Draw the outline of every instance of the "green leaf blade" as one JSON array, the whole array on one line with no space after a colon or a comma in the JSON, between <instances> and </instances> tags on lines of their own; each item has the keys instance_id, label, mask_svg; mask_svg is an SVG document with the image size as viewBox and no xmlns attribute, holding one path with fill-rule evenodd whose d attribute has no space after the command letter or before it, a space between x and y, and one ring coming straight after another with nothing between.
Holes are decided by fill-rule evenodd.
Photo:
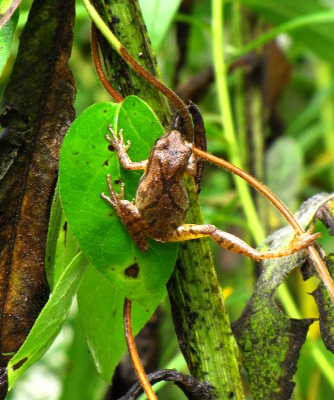
<instances>
[{"instance_id":1,"label":"green leaf blade","mask_svg":"<svg viewBox=\"0 0 334 400\"><path fill-rule=\"evenodd\" d=\"M305 29L302 28L294 30L288 32L293 38L301 44L306 46L323 59L331 63L334 63L334 58L332 50L334 43L333 36L331 33L333 13L329 7L324 7L321 3L310 0L306 0L302 2L289 2L289 0L285 0L278 3L274 2L270 2L263 0L242 0L243 4L267 19L275 25L279 25L303 17L310 17L314 16L314 23L311 22ZM328 22L324 23L319 23L318 19L320 14L328 12Z\"/></svg>"},{"instance_id":2,"label":"green leaf blade","mask_svg":"<svg viewBox=\"0 0 334 400\"><path fill-rule=\"evenodd\" d=\"M78 255L68 267L60 279L55 288L46 305L43 309L30 332L26 340L20 349L10 361L8 365L8 373L9 389L11 389L18 378L45 353L45 351L49 348L60 331L67 317L73 298L81 279L87 265L87 260L82 252Z\"/></svg>"}]
</instances>

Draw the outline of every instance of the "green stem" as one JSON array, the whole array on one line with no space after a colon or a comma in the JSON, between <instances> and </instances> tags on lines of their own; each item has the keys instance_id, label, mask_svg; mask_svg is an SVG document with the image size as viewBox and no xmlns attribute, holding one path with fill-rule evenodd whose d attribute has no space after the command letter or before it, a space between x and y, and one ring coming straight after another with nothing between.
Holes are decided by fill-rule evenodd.
<instances>
[{"instance_id":1,"label":"green stem","mask_svg":"<svg viewBox=\"0 0 334 400\"><path fill-rule=\"evenodd\" d=\"M120 50L122 46L121 44L106 24L102 19L96 10L90 2L89 0L82 0L83 3L90 17L94 23L106 38L112 46L115 51L121 56L122 56Z\"/></svg>"}]
</instances>

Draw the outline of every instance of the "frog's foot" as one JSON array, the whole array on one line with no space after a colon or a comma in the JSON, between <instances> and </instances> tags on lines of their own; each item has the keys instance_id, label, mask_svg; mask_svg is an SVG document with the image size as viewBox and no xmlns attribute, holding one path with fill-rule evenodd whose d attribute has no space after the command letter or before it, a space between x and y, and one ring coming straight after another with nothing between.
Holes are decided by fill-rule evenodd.
<instances>
[{"instance_id":1,"label":"frog's foot","mask_svg":"<svg viewBox=\"0 0 334 400\"><path fill-rule=\"evenodd\" d=\"M114 148L117 154L118 159L123 167L128 170L140 170L145 169L147 164L147 160L142 161L138 162L132 162L127 153L127 151L131 145L130 141L127 141L127 144L125 144L123 134L123 130L119 131L119 139L109 124L108 128L112 136L105 135L105 137L111 144Z\"/></svg>"},{"instance_id":2,"label":"frog's foot","mask_svg":"<svg viewBox=\"0 0 334 400\"><path fill-rule=\"evenodd\" d=\"M109 192L109 196L105 195L104 191L101 193L101 197L109 203L116 211L119 207L120 201L124 199L124 185L125 184L121 183L121 190L120 194L116 193L113 188L111 181L111 177L110 174L107 174L107 178L106 176Z\"/></svg>"},{"instance_id":3,"label":"frog's foot","mask_svg":"<svg viewBox=\"0 0 334 400\"><path fill-rule=\"evenodd\" d=\"M112 136L112 138L108 135L105 136L106 138L112 145L117 151L127 152L127 151L130 147L131 144L129 140L128 139L127 144L125 144L123 134L123 130L122 128L119 132L119 140L116 134L112 128L110 124L108 127L108 129Z\"/></svg>"}]
</instances>

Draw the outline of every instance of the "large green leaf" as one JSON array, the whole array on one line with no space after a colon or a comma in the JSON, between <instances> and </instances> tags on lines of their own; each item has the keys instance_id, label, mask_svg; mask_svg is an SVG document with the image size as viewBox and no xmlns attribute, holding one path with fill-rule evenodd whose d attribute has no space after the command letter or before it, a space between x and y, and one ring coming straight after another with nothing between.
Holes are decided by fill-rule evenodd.
<instances>
[{"instance_id":1,"label":"large green leaf","mask_svg":"<svg viewBox=\"0 0 334 400\"><path fill-rule=\"evenodd\" d=\"M51 345L57 336L66 320L72 301L74 295L87 265L87 260L82 252L78 255L68 267L59 280L55 288L46 305L43 309L30 332L26 340L20 349L10 361L8 365L8 375L9 389L11 389L18 378L32 365L40 358Z\"/></svg>"},{"instance_id":2,"label":"large green leaf","mask_svg":"<svg viewBox=\"0 0 334 400\"><path fill-rule=\"evenodd\" d=\"M147 159L150 149L154 144L155 140L163 134L163 129L153 112L143 101L133 95L126 98L122 104L102 103L96 104L85 111L72 125L63 143L60 160L60 189L61 199L67 220L81 248L95 267L116 287L128 298L136 301L147 307L160 300L165 292L165 285L173 269L177 252L177 244L162 244L149 240L150 248L144 253L138 250L112 208L100 196L101 192L108 192L106 177L107 173L111 174L113 185L116 190L120 190L120 181L125 182L125 198L131 201L135 196L137 184L142 172L125 171L120 167L115 152L110 150L110 145L105 138L110 123L115 130L124 129L124 141L131 140L131 146L128 153L132 161ZM134 265L139 268L137 277L129 276L128 268Z\"/></svg>"},{"instance_id":3,"label":"large green leaf","mask_svg":"<svg viewBox=\"0 0 334 400\"><path fill-rule=\"evenodd\" d=\"M117 365L126 348L124 336L124 330L122 317L123 313L124 296L119 290L112 286L108 280L103 276L93 267L89 267L86 272L81 282L77 293L80 321L92 355L99 372L106 381L110 382L115 368ZM137 334L152 314L158 304L152 304L150 308L146 309L136 303L133 303L132 310L132 324L134 334Z\"/></svg>"},{"instance_id":4,"label":"large green leaf","mask_svg":"<svg viewBox=\"0 0 334 400\"><path fill-rule=\"evenodd\" d=\"M66 222L64 214L61 207L59 191L59 181L58 181L51 209L46 247L45 266L45 270L49 286L52 292L54 287L66 269L73 259L80 251L71 231Z\"/></svg>"}]
</instances>

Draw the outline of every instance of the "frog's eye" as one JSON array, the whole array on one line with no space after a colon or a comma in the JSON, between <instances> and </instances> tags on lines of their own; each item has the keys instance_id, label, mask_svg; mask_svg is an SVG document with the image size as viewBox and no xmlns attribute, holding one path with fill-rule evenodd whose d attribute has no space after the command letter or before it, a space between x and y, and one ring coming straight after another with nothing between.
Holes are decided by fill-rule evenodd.
<instances>
[{"instance_id":1,"label":"frog's eye","mask_svg":"<svg viewBox=\"0 0 334 400\"><path fill-rule=\"evenodd\" d=\"M167 150L169 147L169 141L163 140L161 140L161 138L156 141L156 149L161 150Z\"/></svg>"}]
</instances>

